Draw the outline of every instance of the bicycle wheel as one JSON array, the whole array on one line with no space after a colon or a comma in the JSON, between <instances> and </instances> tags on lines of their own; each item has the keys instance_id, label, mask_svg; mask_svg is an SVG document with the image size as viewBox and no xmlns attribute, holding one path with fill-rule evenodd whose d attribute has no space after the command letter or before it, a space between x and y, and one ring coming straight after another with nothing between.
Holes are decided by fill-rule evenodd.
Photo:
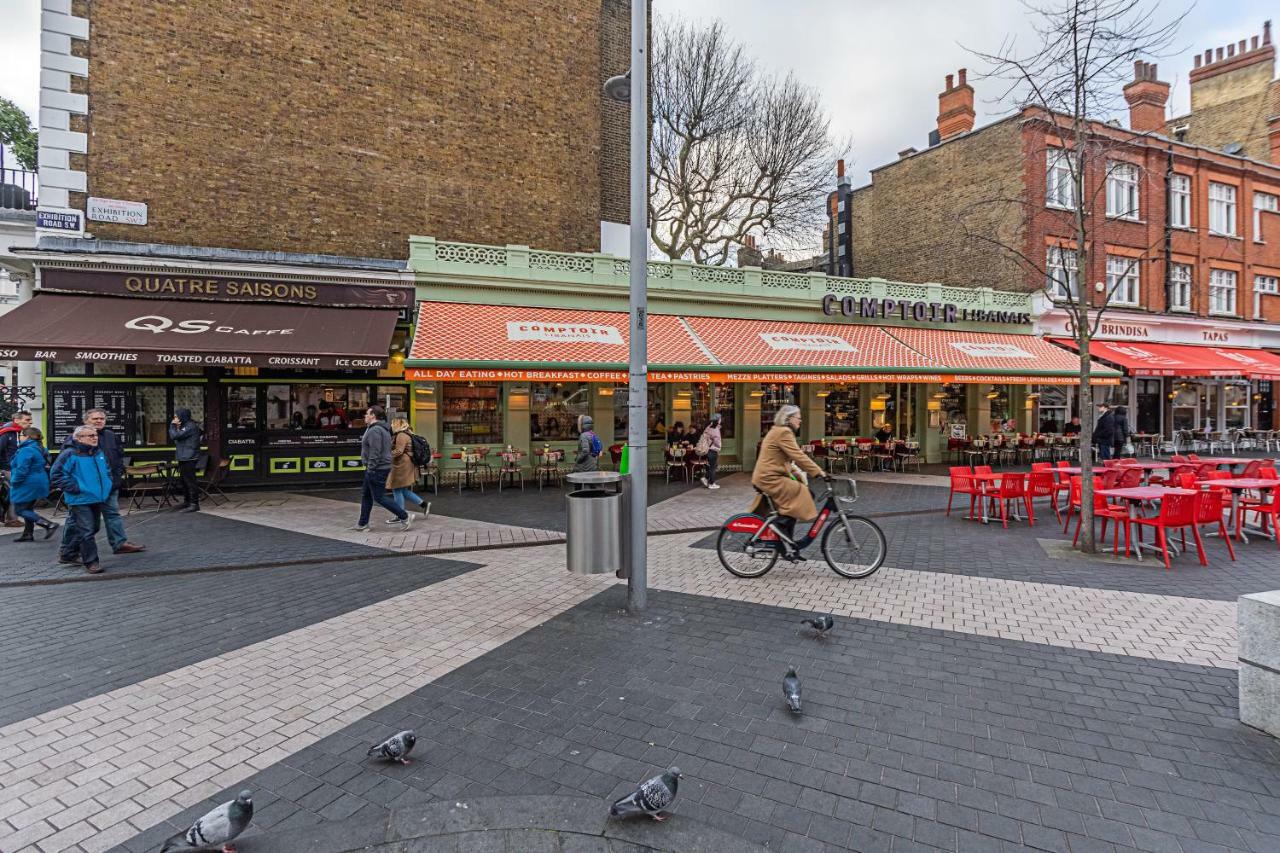
<instances>
[{"instance_id":1,"label":"bicycle wheel","mask_svg":"<svg viewBox=\"0 0 1280 853\"><path fill-rule=\"evenodd\" d=\"M887 554L887 544L883 531L872 521L862 516L846 515L847 524L838 516L830 520L823 534L821 545L822 553L831 570L844 577L854 579L865 578L877 571L883 563Z\"/></svg>"},{"instance_id":2,"label":"bicycle wheel","mask_svg":"<svg viewBox=\"0 0 1280 853\"><path fill-rule=\"evenodd\" d=\"M723 566L734 575L744 578L758 578L767 573L777 562L779 555L777 549L767 543L755 542L749 554L747 547L752 537L753 533L733 531L726 527L721 529L717 541L716 548L718 556Z\"/></svg>"}]
</instances>

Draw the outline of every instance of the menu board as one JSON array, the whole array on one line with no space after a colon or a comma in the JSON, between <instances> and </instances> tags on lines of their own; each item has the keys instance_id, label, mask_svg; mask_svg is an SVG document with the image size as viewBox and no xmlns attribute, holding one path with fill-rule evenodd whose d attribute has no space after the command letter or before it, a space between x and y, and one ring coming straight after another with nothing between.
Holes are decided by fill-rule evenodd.
<instances>
[{"instance_id":1,"label":"menu board","mask_svg":"<svg viewBox=\"0 0 1280 853\"><path fill-rule=\"evenodd\" d=\"M107 427L114 431L122 444L126 443L126 433L128 397L128 390L121 388L112 389L106 388L96 388L94 392L94 407L104 409L107 414Z\"/></svg>"},{"instance_id":2,"label":"menu board","mask_svg":"<svg viewBox=\"0 0 1280 853\"><path fill-rule=\"evenodd\" d=\"M88 388L71 385L54 388L50 395L53 411L53 437L46 445L52 449L59 447L64 439L68 436L81 424L84 411L91 407Z\"/></svg>"}]
</instances>

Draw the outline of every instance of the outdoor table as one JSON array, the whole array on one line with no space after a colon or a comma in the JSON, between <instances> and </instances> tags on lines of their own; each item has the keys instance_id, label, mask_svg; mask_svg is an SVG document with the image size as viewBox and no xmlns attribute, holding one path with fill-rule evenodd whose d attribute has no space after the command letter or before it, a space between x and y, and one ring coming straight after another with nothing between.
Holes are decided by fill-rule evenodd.
<instances>
[{"instance_id":1,"label":"outdoor table","mask_svg":"<svg viewBox=\"0 0 1280 853\"><path fill-rule=\"evenodd\" d=\"M1162 436L1154 434L1144 433L1134 433L1129 436L1135 444L1135 448L1140 454L1145 448L1152 457L1154 457L1157 443L1161 440Z\"/></svg>"},{"instance_id":2,"label":"outdoor table","mask_svg":"<svg viewBox=\"0 0 1280 853\"><path fill-rule=\"evenodd\" d=\"M1211 464L1220 467L1226 466L1229 467L1246 464L1253 460L1230 457L1203 457L1197 460L1190 460L1188 464L1196 465Z\"/></svg>"},{"instance_id":3,"label":"outdoor table","mask_svg":"<svg viewBox=\"0 0 1280 853\"><path fill-rule=\"evenodd\" d=\"M1275 480L1255 478L1237 478L1233 479L1204 480L1198 482L1202 485L1212 487L1222 487L1231 491L1231 523L1234 524L1239 506L1241 493L1246 490L1251 489L1266 491L1280 487L1280 480ZM1268 538L1274 538L1274 532L1263 531L1259 528L1252 528L1254 534ZM1247 544L1249 540L1245 532L1247 526L1241 525L1239 532L1238 539ZM1217 535L1215 532L1207 535Z\"/></svg>"},{"instance_id":4,"label":"outdoor table","mask_svg":"<svg viewBox=\"0 0 1280 853\"><path fill-rule=\"evenodd\" d=\"M1105 489L1096 490L1094 494L1110 498L1116 498L1126 501L1128 508L1128 515L1131 520L1137 517L1137 509L1144 502L1161 500L1164 496L1177 494L1186 495L1195 495L1199 493L1195 490L1189 489L1143 486L1141 487ZM1145 543L1139 539L1136 543L1132 542L1137 559L1142 562L1142 549L1147 548L1156 553L1160 553L1159 545ZM1168 546L1172 553L1176 554L1180 552L1173 543L1169 541Z\"/></svg>"},{"instance_id":5,"label":"outdoor table","mask_svg":"<svg viewBox=\"0 0 1280 853\"><path fill-rule=\"evenodd\" d=\"M979 501L982 508L982 515L980 519L975 519L971 516L965 517L969 520L981 520L983 524L989 524L987 505L988 497L988 483L999 482L1004 476L1026 476L1025 472L992 472L990 473L977 473L965 475L979 485L980 493ZM1012 518L1019 521L1024 520L1018 513L1017 505L1015 501Z\"/></svg>"},{"instance_id":6,"label":"outdoor table","mask_svg":"<svg viewBox=\"0 0 1280 853\"><path fill-rule=\"evenodd\" d=\"M1161 462L1149 462L1125 463L1114 467L1119 469L1130 468L1140 468L1143 472L1143 485L1147 485L1152 471L1161 470L1171 470L1176 467L1180 466L1185 463Z\"/></svg>"}]
</instances>

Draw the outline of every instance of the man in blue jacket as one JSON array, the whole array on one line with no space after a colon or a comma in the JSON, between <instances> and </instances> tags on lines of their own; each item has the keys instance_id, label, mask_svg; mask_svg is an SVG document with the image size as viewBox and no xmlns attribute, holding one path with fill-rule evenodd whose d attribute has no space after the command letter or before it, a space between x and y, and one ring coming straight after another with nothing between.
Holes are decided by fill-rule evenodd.
<instances>
[{"instance_id":1,"label":"man in blue jacket","mask_svg":"<svg viewBox=\"0 0 1280 853\"><path fill-rule=\"evenodd\" d=\"M86 425L75 428L72 446L62 451L54 467L53 485L64 491L64 501L80 533L78 540L80 558L87 572L94 574L102 572L95 538L102 521L103 509L113 490L110 468L104 452L99 446L99 433L92 427Z\"/></svg>"},{"instance_id":2,"label":"man in blue jacket","mask_svg":"<svg viewBox=\"0 0 1280 853\"><path fill-rule=\"evenodd\" d=\"M84 411L83 424L94 429L98 436L98 446L104 453L111 473L113 489L102 511L109 546L114 554L127 554L145 551L145 546L130 543L127 539L123 518L119 510L119 491L123 479L124 465L123 450L119 439L115 432L107 427L107 412L99 407ZM59 551L59 563L79 564L79 530L72 515L64 526ZM51 478L56 480L58 466L63 457L59 455L50 472ZM74 437L68 435L62 444L62 449L73 447Z\"/></svg>"}]
</instances>

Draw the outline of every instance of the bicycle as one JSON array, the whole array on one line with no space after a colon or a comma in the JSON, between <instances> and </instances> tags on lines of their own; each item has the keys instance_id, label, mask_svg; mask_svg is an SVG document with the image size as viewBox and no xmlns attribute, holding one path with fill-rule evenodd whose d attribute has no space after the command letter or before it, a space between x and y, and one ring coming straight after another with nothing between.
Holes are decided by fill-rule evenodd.
<instances>
[{"instance_id":1,"label":"bicycle","mask_svg":"<svg viewBox=\"0 0 1280 853\"><path fill-rule=\"evenodd\" d=\"M764 518L750 512L733 516L721 527L715 547L722 565L734 575L744 578L759 578L772 569L788 545L794 546L797 561L804 559L800 552L821 537L821 553L831 570L845 578L859 579L868 577L880 568L887 556L887 543L883 532L876 523L863 516L853 514L850 510L858 498L856 484L852 479L840 478L828 482L828 492L820 503L819 514L804 535L793 541L775 524L781 516L771 498L756 488L768 505L769 515ZM843 494L837 494L836 483L844 483Z\"/></svg>"}]
</instances>

